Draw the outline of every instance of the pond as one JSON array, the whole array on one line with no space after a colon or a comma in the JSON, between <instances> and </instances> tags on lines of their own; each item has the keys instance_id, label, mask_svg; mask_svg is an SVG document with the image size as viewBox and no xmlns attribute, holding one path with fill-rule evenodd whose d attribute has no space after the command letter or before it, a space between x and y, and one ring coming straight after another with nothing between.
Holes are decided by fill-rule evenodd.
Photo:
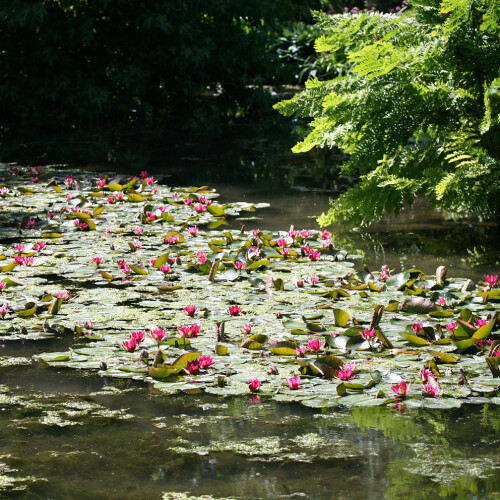
<instances>
[{"instance_id":1,"label":"pond","mask_svg":"<svg viewBox=\"0 0 500 500\"><path fill-rule=\"evenodd\" d=\"M2 253L10 263L13 244L23 241L31 245L44 233L48 246L34 254L35 266L3 267L2 276L13 280L2 293L11 306L0 325L0 498L220 498L419 498L485 498L500 493L500 422L498 385L485 366L485 351L475 347L474 339L498 338L491 315L499 308L496 292L484 296L459 292L467 276L478 282L498 270L498 231L480 220L454 221L452 214L426 213L423 200L412 210L361 233L329 227L336 250L325 249L317 262L296 256L306 275L317 271L320 281L297 291L290 279L295 260L253 261L251 275L238 274L232 266L240 256L241 225L247 234L258 227L271 243L290 228L317 230L314 217L327 208L330 191L343 187L330 179L336 159L326 155L297 158L287 154L282 137L257 135L243 144L238 134L219 137L209 147L198 137L172 152L159 147L138 165L160 178L160 193L182 231L198 221L202 235L161 250L155 237L166 232L143 216L115 200L109 205L92 200L89 219L84 212L62 213L47 225L41 205L45 196L56 196L49 206L59 208L67 191L49 194L40 184L27 185L34 190L3 201L7 216L2 218ZM160 321L171 334L186 320L181 308L191 300L197 304L196 321L202 325L202 336L188 339L202 353L214 352L213 326L225 322L229 356L216 356L215 373L210 367L197 378L190 374L159 377L159 370L173 370L176 362L164 358L153 370L141 363L142 353L125 352L122 344L131 331ZM425 318L426 339L404 333L419 316L389 308L382 323L392 348L361 340L359 324L368 326L374 304L396 297L396 287L415 292L413 281L438 291L446 296L451 306ZM303 338L324 337L325 351L359 363L353 385L311 376L339 359L308 352L301 367L306 384L293 391L282 381L297 369L295 360L271 355L275 334L284 349ZM228 213L223 242L211 219L202 213L186 219L173 194L188 198L187 188L170 191L163 185L210 186L220 193L206 192ZM445 399L419 396L416 377L429 351L438 362ZM332 282L362 263L376 271L386 263L394 276L387 292L375 273L373 287L355 281L332 290ZM191 262L187 244L205 252L208 239L212 251L227 247L229 261L207 282L210 266ZM457 356L455 339L446 337L445 321L455 315L466 323L485 316L488 324L471 332L458 327L463 339ZM413 381L412 396L407 400L390 397L390 386L401 380L400 373ZM241 328L250 320L260 341L239 350ZM122 184L112 194L124 192L132 205L142 198L154 203L147 186L136 193ZM451 351L472 381L473 391L456 385L461 373L448 359ZM440 287L430 281L437 265L447 264L450 281ZM116 260L124 257L135 265L131 277L116 277ZM26 228L16 232L25 212L37 220L35 239ZM162 277L159 268L170 252L182 258ZM262 389L254 393L248 390L249 372L261 377ZM91 172L117 170L108 164L69 170L87 170L89 178L99 178ZM184 352L185 345L157 343L166 354ZM223 308L234 303L242 306L243 317L231 317ZM148 339L145 354L151 368L157 342ZM96 221L97 233L78 230L83 221ZM91 259L100 252L110 260L100 268ZM279 367L281 379L268 375L271 361ZM121 172L138 172L133 156L130 166L120 165ZM197 290L217 286L217 291L202 298ZM334 328L344 333L330 341L327 331ZM55 295L65 288L72 289L72 297ZM68 172L56 169L49 174L63 178ZM131 231L137 223L144 228L144 234ZM269 267L276 280L265 282ZM150 267L136 263L154 257ZM113 225L114 233L105 233L103 225ZM285 246L293 253L299 250L295 243ZM127 246L134 240L143 243L134 248ZM85 320L92 320L92 328L83 327ZM230 391L218 379L226 377ZM402 271L420 269L406 276ZM211 207L216 220L219 209ZM275 305L265 303L272 295Z\"/></svg>"}]
</instances>

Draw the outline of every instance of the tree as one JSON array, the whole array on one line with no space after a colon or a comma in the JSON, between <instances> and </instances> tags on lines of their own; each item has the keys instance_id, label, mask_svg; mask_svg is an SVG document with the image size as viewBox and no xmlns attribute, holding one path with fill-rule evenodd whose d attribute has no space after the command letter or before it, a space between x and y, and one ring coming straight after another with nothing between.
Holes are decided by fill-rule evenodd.
<instances>
[{"instance_id":1,"label":"tree","mask_svg":"<svg viewBox=\"0 0 500 500\"><path fill-rule=\"evenodd\" d=\"M316 147L338 147L350 156L340 169L359 181L333 202L329 212L320 216L320 224L326 225L339 218L360 227L379 219L387 212L397 213L415 200L418 193L423 192L436 206L464 213L476 213L486 217L499 217L500 210L500 0L413 0L409 9L399 14L368 13L337 15L316 14L318 23L324 34L315 41L317 52L330 52L340 59L346 57L353 65L350 75L323 81L312 79L306 83L306 89L292 99L278 103L276 107L282 114L313 118L309 135L292 149L296 152L304 152Z\"/></svg>"},{"instance_id":2,"label":"tree","mask_svg":"<svg viewBox=\"0 0 500 500\"><path fill-rule=\"evenodd\" d=\"M167 120L172 121L195 115L200 106L199 95L223 96L225 113L236 113L248 90L279 80L277 56L266 50L282 32L284 24L310 17L309 6L321 7L324 0L254 0L250 1L216 0L141 0L0 0L0 127L14 131L24 130L30 132L90 129L103 124L137 123L141 126L159 126Z\"/></svg>"}]
</instances>

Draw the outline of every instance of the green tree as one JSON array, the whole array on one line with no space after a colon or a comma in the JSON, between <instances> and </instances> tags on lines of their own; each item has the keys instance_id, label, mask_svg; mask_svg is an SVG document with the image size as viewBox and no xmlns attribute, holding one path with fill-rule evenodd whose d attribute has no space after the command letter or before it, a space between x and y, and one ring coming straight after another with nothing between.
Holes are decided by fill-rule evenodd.
<instances>
[{"instance_id":1,"label":"green tree","mask_svg":"<svg viewBox=\"0 0 500 500\"><path fill-rule=\"evenodd\" d=\"M423 192L437 206L463 213L476 213L486 217L499 217L500 206L500 0L413 0L409 9L397 15L374 13L335 15L316 14L318 24L325 34L316 40L316 50L347 58L353 65L350 75L323 81L312 79L307 82L305 90L291 99L277 104L277 108L282 114L313 118L309 135L294 147L294 152L304 152L316 147L338 147L350 156L340 169L358 182L333 202L330 211L319 218L324 226L338 219L360 226L367 225L389 212L396 213L413 202L418 193Z\"/></svg>"},{"instance_id":2,"label":"green tree","mask_svg":"<svg viewBox=\"0 0 500 500\"><path fill-rule=\"evenodd\" d=\"M90 129L103 123L157 126L164 122L201 116L202 94L219 101L227 114L233 115L246 105L246 97L265 83L280 83L281 74L291 74L284 70L277 55L268 50L288 23L311 19L309 7L321 8L324 0L254 0L250 1L218 0L205 1L199 0L0 0L0 126L13 131L22 130L33 132L80 128Z\"/></svg>"}]
</instances>

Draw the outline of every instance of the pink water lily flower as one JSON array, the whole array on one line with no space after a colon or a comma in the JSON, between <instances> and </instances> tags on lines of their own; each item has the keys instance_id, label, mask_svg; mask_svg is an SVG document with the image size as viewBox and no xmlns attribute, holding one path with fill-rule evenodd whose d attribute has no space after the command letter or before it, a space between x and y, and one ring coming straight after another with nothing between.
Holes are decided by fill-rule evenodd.
<instances>
[{"instance_id":1,"label":"pink water lily flower","mask_svg":"<svg viewBox=\"0 0 500 500\"><path fill-rule=\"evenodd\" d=\"M160 271L165 275L170 273L171 271L171 266L169 265L163 265L160 267Z\"/></svg>"},{"instance_id":2,"label":"pink water lily flower","mask_svg":"<svg viewBox=\"0 0 500 500\"><path fill-rule=\"evenodd\" d=\"M198 373L200 368L200 365L198 361L199 358L191 362L188 361L187 364L187 368L190 374L194 375Z\"/></svg>"},{"instance_id":3,"label":"pink water lily flower","mask_svg":"<svg viewBox=\"0 0 500 500\"><path fill-rule=\"evenodd\" d=\"M17 253L21 253L24 252L25 248L25 245L23 244L16 244L15 246L15 250Z\"/></svg>"},{"instance_id":4,"label":"pink water lily flower","mask_svg":"<svg viewBox=\"0 0 500 500\"><path fill-rule=\"evenodd\" d=\"M186 315L191 317L194 316L194 315L196 311L196 306L194 305L189 305L185 307L184 306L183 310Z\"/></svg>"},{"instance_id":5,"label":"pink water lily flower","mask_svg":"<svg viewBox=\"0 0 500 500\"><path fill-rule=\"evenodd\" d=\"M193 226L188 228L188 231L190 235L195 236L198 234L198 228L197 226Z\"/></svg>"},{"instance_id":6,"label":"pink water lily flower","mask_svg":"<svg viewBox=\"0 0 500 500\"><path fill-rule=\"evenodd\" d=\"M317 277L311 276L309 279L310 284L313 286L314 286L319 282L319 278Z\"/></svg>"},{"instance_id":7,"label":"pink water lily flower","mask_svg":"<svg viewBox=\"0 0 500 500\"><path fill-rule=\"evenodd\" d=\"M246 264L245 262L237 261L235 261L235 267L237 270L241 270L245 268Z\"/></svg>"},{"instance_id":8,"label":"pink water lily flower","mask_svg":"<svg viewBox=\"0 0 500 500\"><path fill-rule=\"evenodd\" d=\"M124 349L129 352L133 352L135 351L137 347L137 342L134 340L132 339L128 341L124 341L123 344Z\"/></svg>"},{"instance_id":9,"label":"pink water lily flower","mask_svg":"<svg viewBox=\"0 0 500 500\"><path fill-rule=\"evenodd\" d=\"M412 329L413 329L415 333L419 333L423 328L423 324L421 323L413 323L412 325Z\"/></svg>"},{"instance_id":10,"label":"pink water lily flower","mask_svg":"<svg viewBox=\"0 0 500 500\"><path fill-rule=\"evenodd\" d=\"M249 388L251 392L258 392L261 385L261 382L256 378L254 379L249 379Z\"/></svg>"},{"instance_id":11,"label":"pink water lily flower","mask_svg":"<svg viewBox=\"0 0 500 500\"><path fill-rule=\"evenodd\" d=\"M6 301L0 308L0 315L3 319L8 311L8 304Z\"/></svg>"},{"instance_id":12,"label":"pink water lily flower","mask_svg":"<svg viewBox=\"0 0 500 500\"><path fill-rule=\"evenodd\" d=\"M448 331L452 332L457 329L457 323L455 322L451 322L445 325L445 326Z\"/></svg>"},{"instance_id":13,"label":"pink water lily flower","mask_svg":"<svg viewBox=\"0 0 500 500\"><path fill-rule=\"evenodd\" d=\"M166 334L166 330L164 329L158 328L154 328L150 330L150 335L152 339L159 343L163 340Z\"/></svg>"},{"instance_id":14,"label":"pink water lily flower","mask_svg":"<svg viewBox=\"0 0 500 500\"><path fill-rule=\"evenodd\" d=\"M493 288L497 282L498 280L498 275L484 275L484 279L487 284L490 287L488 288Z\"/></svg>"},{"instance_id":15,"label":"pink water lily flower","mask_svg":"<svg viewBox=\"0 0 500 500\"><path fill-rule=\"evenodd\" d=\"M288 379L286 379L286 381L290 389L293 390L297 389L300 387L301 377L299 376L295 376L297 377L292 377Z\"/></svg>"},{"instance_id":16,"label":"pink water lily flower","mask_svg":"<svg viewBox=\"0 0 500 500\"><path fill-rule=\"evenodd\" d=\"M22 265L24 261L24 257L21 255L16 255L14 256L14 260L18 265Z\"/></svg>"},{"instance_id":17,"label":"pink water lily flower","mask_svg":"<svg viewBox=\"0 0 500 500\"><path fill-rule=\"evenodd\" d=\"M298 357L304 357L306 350L304 347L300 347L295 350L297 358Z\"/></svg>"},{"instance_id":18,"label":"pink water lily flower","mask_svg":"<svg viewBox=\"0 0 500 500\"><path fill-rule=\"evenodd\" d=\"M479 318L475 320L475 326L479 328L488 324L489 322L490 321L483 319L479 319Z\"/></svg>"},{"instance_id":19,"label":"pink water lily flower","mask_svg":"<svg viewBox=\"0 0 500 500\"><path fill-rule=\"evenodd\" d=\"M105 180L98 180L97 183L98 188L102 189L103 188L104 188L106 184Z\"/></svg>"},{"instance_id":20,"label":"pink water lily flower","mask_svg":"<svg viewBox=\"0 0 500 500\"><path fill-rule=\"evenodd\" d=\"M308 341L307 348L311 351L316 352L318 351L323 347L324 343L317 338L315 338L313 339Z\"/></svg>"},{"instance_id":21,"label":"pink water lily flower","mask_svg":"<svg viewBox=\"0 0 500 500\"><path fill-rule=\"evenodd\" d=\"M317 251L313 251L309 256L310 260L313 261L317 261L321 257L321 253Z\"/></svg>"},{"instance_id":22,"label":"pink water lily flower","mask_svg":"<svg viewBox=\"0 0 500 500\"><path fill-rule=\"evenodd\" d=\"M426 383L429 379L430 378L434 378L434 375L432 371L428 369L424 368L423 367L420 371L421 382Z\"/></svg>"},{"instance_id":23,"label":"pink water lily flower","mask_svg":"<svg viewBox=\"0 0 500 500\"><path fill-rule=\"evenodd\" d=\"M100 265L102 261L102 257L93 257L92 259L94 263L98 266Z\"/></svg>"},{"instance_id":24,"label":"pink water lily flower","mask_svg":"<svg viewBox=\"0 0 500 500\"><path fill-rule=\"evenodd\" d=\"M439 297L437 301L436 302L437 305L442 307L446 307L447 303L447 299L444 297Z\"/></svg>"},{"instance_id":25,"label":"pink water lily flower","mask_svg":"<svg viewBox=\"0 0 500 500\"><path fill-rule=\"evenodd\" d=\"M26 229L33 229L35 227L36 221L33 219L29 219L26 224Z\"/></svg>"},{"instance_id":26,"label":"pink water lily flower","mask_svg":"<svg viewBox=\"0 0 500 500\"><path fill-rule=\"evenodd\" d=\"M195 207L194 208L197 213L201 213L205 211L207 211L207 207L201 204L197 204L193 206Z\"/></svg>"},{"instance_id":27,"label":"pink water lily flower","mask_svg":"<svg viewBox=\"0 0 500 500\"><path fill-rule=\"evenodd\" d=\"M143 233L143 228L141 227L137 227L133 229L133 232L137 235L142 235Z\"/></svg>"},{"instance_id":28,"label":"pink water lily flower","mask_svg":"<svg viewBox=\"0 0 500 500\"><path fill-rule=\"evenodd\" d=\"M296 285L298 288L302 288L304 285L304 281L302 280L298 280L296 281Z\"/></svg>"},{"instance_id":29,"label":"pink water lily flower","mask_svg":"<svg viewBox=\"0 0 500 500\"><path fill-rule=\"evenodd\" d=\"M374 329L364 329L361 334L361 335L365 340L369 341L374 337L375 331Z\"/></svg>"},{"instance_id":30,"label":"pink water lily flower","mask_svg":"<svg viewBox=\"0 0 500 500\"><path fill-rule=\"evenodd\" d=\"M192 332L191 327L187 326L188 325L184 325L182 326L177 328L178 332L177 336L183 338L188 338L190 337Z\"/></svg>"},{"instance_id":31,"label":"pink water lily flower","mask_svg":"<svg viewBox=\"0 0 500 500\"><path fill-rule=\"evenodd\" d=\"M406 381L402 380L399 384L392 386L391 387L391 388L398 398L402 398L406 397L411 387L411 383L407 384Z\"/></svg>"},{"instance_id":32,"label":"pink water lily flower","mask_svg":"<svg viewBox=\"0 0 500 500\"><path fill-rule=\"evenodd\" d=\"M0 284L0 291L2 291L7 285L7 283L3 281L1 281Z\"/></svg>"},{"instance_id":33,"label":"pink water lily flower","mask_svg":"<svg viewBox=\"0 0 500 500\"><path fill-rule=\"evenodd\" d=\"M439 382L435 379L433 377L429 377L427 384L426 382L424 386L424 390L429 396L434 397L439 396L441 392L441 388Z\"/></svg>"},{"instance_id":34,"label":"pink water lily flower","mask_svg":"<svg viewBox=\"0 0 500 500\"><path fill-rule=\"evenodd\" d=\"M302 237L302 238L307 239L309 238L311 233L310 234L310 230L303 229L303 231L302 229L300 233Z\"/></svg>"},{"instance_id":35,"label":"pink water lily flower","mask_svg":"<svg viewBox=\"0 0 500 500\"><path fill-rule=\"evenodd\" d=\"M207 261L207 257L206 253L202 251L198 251L196 254L196 256L198 259L198 263L201 264L205 263Z\"/></svg>"},{"instance_id":36,"label":"pink water lily flower","mask_svg":"<svg viewBox=\"0 0 500 500\"><path fill-rule=\"evenodd\" d=\"M214 363L214 359L212 356L208 355L203 355L197 358L200 366L200 368L204 369L209 367L213 365Z\"/></svg>"},{"instance_id":37,"label":"pink water lily flower","mask_svg":"<svg viewBox=\"0 0 500 500\"><path fill-rule=\"evenodd\" d=\"M251 333L253 326L251 323L247 323L249 324L244 324L242 327L242 331L247 335Z\"/></svg>"},{"instance_id":38,"label":"pink water lily flower","mask_svg":"<svg viewBox=\"0 0 500 500\"><path fill-rule=\"evenodd\" d=\"M145 332L143 331L135 331L131 333L131 340L134 339L137 344L141 343L144 340L145 336Z\"/></svg>"},{"instance_id":39,"label":"pink water lily flower","mask_svg":"<svg viewBox=\"0 0 500 500\"><path fill-rule=\"evenodd\" d=\"M228 310L230 315L233 316L239 316L241 313L241 308L238 306L240 305L231 305L233 306L229 306Z\"/></svg>"},{"instance_id":40,"label":"pink water lily flower","mask_svg":"<svg viewBox=\"0 0 500 500\"><path fill-rule=\"evenodd\" d=\"M33 249L38 252L39 251L46 247L46 242L42 241L38 241L33 245Z\"/></svg>"},{"instance_id":41,"label":"pink water lily flower","mask_svg":"<svg viewBox=\"0 0 500 500\"><path fill-rule=\"evenodd\" d=\"M304 245L302 248L302 253L307 256L311 255L312 251L311 247L308 245Z\"/></svg>"},{"instance_id":42,"label":"pink water lily flower","mask_svg":"<svg viewBox=\"0 0 500 500\"><path fill-rule=\"evenodd\" d=\"M284 256L285 258L288 257L289 253L290 253L290 249L288 248L283 248L280 250L280 254Z\"/></svg>"}]
</instances>

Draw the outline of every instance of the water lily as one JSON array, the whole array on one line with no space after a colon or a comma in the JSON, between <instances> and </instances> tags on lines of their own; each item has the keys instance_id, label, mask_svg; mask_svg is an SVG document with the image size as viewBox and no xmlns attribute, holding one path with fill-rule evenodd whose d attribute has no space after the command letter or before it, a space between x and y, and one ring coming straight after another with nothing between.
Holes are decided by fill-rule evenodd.
<instances>
[{"instance_id":1,"label":"water lily","mask_svg":"<svg viewBox=\"0 0 500 500\"><path fill-rule=\"evenodd\" d=\"M320 237L322 240L331 239L331 233L326 230L324 231L323 232Z\"/></svg>"},{"instance_id":2,"label":"water lily","mask_svg":"<svg viewBox=\"0 0 500 500\"><path fill-rule=\"evenodd\" d=\"M33 245L33 249L38 252L39 251L40 251L47 246L45 241L38 241Z\"/></svg>"},{"instance_id":3,"label":"water lily","mask_svg":"<svg viewBox=\"0 0 500 500\"><path fill-rule=\"evenodd\" d=\"M497 282L498 280L498 275L484 275L484 279L487 284L489 288L493 288Z\"/></svg>"},{"instance_id":4,"label":"water lily","mask_svg":"<svg viewBox=\"0 0 500 500\"><path fill-rule=\"evenodd\" d=\"M254 379L249 379L249 388L251 392L258 392L261 385L261 382L256 378Z\"/></svg>"},{"instance_id":5,"label":"water lily","mask_svg":"<svg viewBox=\"0 0 500 500\"><path fill-rule=\"evenodd\" d=\"M214 359L212 356L208 355L203 355L197 358L200 366L200 368L204 369L209 367L213 365L214 363Z\"/></svg>"},{"instance_id":6,"label":"water lily","mask_svg":"<svg viewBox=\"0 0 500 500\"><path fill-rule=\"evenodd\" d=\"M251 333L253 326L251 323L246 323L248 324L244 324L242 327L243 332L247 335Z\"/></svg>"},{"instance_id":7,"label":"water lily","mask_svg":"<svg viewBox=\"0 0 500 500\"><path fill-rule=\"evenodd\" d=\"M2 291L7 285L7 283L3 281L1 281L0 284L0 291Z\"/></svg>"},{"instance_id":8,"label":"water lily","mask_svg":"<svg viewBox=\"0 0 500 500\"><path fill-rule=\"evenodd\" d=\"M270 374L274 375L278 375L279 373L279 372L276 366L272 365L269 369Z\"/></svg>"},{"instance_id":9,"label":"water lily","mask_svg":"<svg viewBox=\"0 0 500 500\"><path fill-rule=\"evenodd\" d=\"M290 253L290 249L288 248L283 248L280 250L280 254L284 256L285 258L288 257L289 253Z\"/></svg>"},{"instance_id":10,"label":"water lily","mask_svg":"<svg viewBox=\"0 0 500 500\"><path fill-rule=\"evenodd\" d=\"M163 265L160 267L160 271L165 275L170 273L171 271L171 266L169 265Z\"/></svg>"},{"instance_id":11,"label":"water lily","mask_svg":"<svg viewBox=\"0 0 500 500\"><path fill-rule=\"evenodd\" d=\"M207 211L207 207L201 204L197 204L193 206L195 207L194 208L197 213L201 213L205 211Z\"/></svg>"},{"instance_id":12,"label":"water lily","mask_svg":"<svg viewBox=\"0 0 500 500\"><path fill-rule=\"evenodd\" d=\"M437 301L436 302L437 305L442 307L446 307L447 305L447 299L444 297L439 297Z\"/></svg>"},{"instance_id":13,"label":"water lily","mask_svg":"<svg viewBox=\"0 0 500 500\"><path fill-rule=\"evenodd\" d=\"M428 381L424 386L424 390L429 396L434 397L439 396L441 392L441 388L439 382L435 379L433 377L429 377Z\"/></svg>"},{"instance_id":14,"label":"water lily","mask_svg":"<svg viewBox=\"0 0 500 500\"><path fill-rule=\"evenodd\" d=\"M187 326L188 325L184 325L182 326L177 328L178 332L177 336L183 338L188 338L190 337L192 332L191 327Z\"/></svg>"},{"instance_id":15,"label":"water lily","mask_svg":"<svg viewBox=\"0 0 500 500\"><path fill-rule=\"evenodd\" d=\"M194 316L196 310L196 306L194 305L189 305L185 307L184 306L183 310L186 315L191 317Z\"/></svg>"},{"instance_id":16,"label":"water lily","mask_svg":"<svg viewBox=\"0 0 500 500\"><path fill-rule=\"evenodd\" d=\"M298 280L296 281L296 285L298 288L302 288L304 285L304 281L302 280Z\"/></svg>"},{"instance_id":17,"label":"water lily","mask_svg":"<svg viewBox=\"0 0 500 500\"><path fill-rule=\"evenodd\" d=\"M102 261L102 257L98 256L92 258L93 262L98 266L100 265Z\"/></svg>"},{"instance_id":18,"label":"water lily","mask_svg":"<svg viewBox=\"0 0 500 500\"><path fill-rule=\"evenodd\" d=\"M190 374L193 375L198 374L200 367L198 360L198 359L191 362L188 361L187 364L187 368Z\"/></svg>"},{"instance_id":19,"label":"water lily","mask_svg":"<svg viewBox=\"0 0 500 500\"><path fill-rule=\"evenodd\" d=\"M163 340L166 334L166 330L165 329L157 328L152 328L150 331L150 337L154 340L159 343Z\"/></svg>"},{"instance_id":20,"label":"water lily","mask_svg":"<svg viewBox=\"0 0 500 500\"><path fill-rule=\"evenodd\" d=\"M296 376L288 379L286 379L286 381L290 389L293 390L298 389L300 386L301 377L300 376Z\"/></svg>"},{"instance_id":21,"label":"water lily","mask_svg":"<svg viewBox=\"0 0 500 500\"><path fill-rule=\"evenodd\" d=\"M133 230L133 231L136 235L140 235L139 236L143 234L143 228L141 227L135 227Z\"/></svg>"},{"instance_id":22,"label":"water lily","mask_svg":"<svg viewBox=\"0 0 500 500\"><path fill-rule=\"evenodd\" d=\"M413 323L412 325L412 329L413 329L415 333L419 333L423 328L423 324L421 323Z\"/></svg>"},{"instance_id":23,"label":"water lily","mask_svg":"<svg viewBox=\"0 0 500 500\"><path fill-rule=\"evenodd\" d=\"M131 274L132 270L129 265L124 265L122 268L123 273L127 274L125 275Z\"/></svg>"},{"instance_id":24,"label":"water lily","mask_svg":"<svg viewBox=\"0 0 500 500\"><path fill-rule=\"evenodd\" d=\"M142 249L142 243L139 241L133 241L132 244L136 249Z\"/></svg>"},{"instance_id":25,"label":"water lily","mask_svg":"<svg viewBox=\"0 0 500 500\"><path fill-rule=\"evenodd\" d=\"M309 281L312 286L314 286L319 282L319 278L317 277L311 276L310 278L309 276Z\"/></svg>"},{"instance_id":26,"label":"water lily","mask_svg":"<svg viewBox=\"0 0 500 500\"><path fill-rule=\"evenodd\" d=\"M8 311L8 304L6 301L0 308L0 315L3 319Z\"/></svg>"},{"instance_id":27,"label":"water lily","mask_svg":"<svg viewBox=\"0 0 500 500\"><path fill-rule=\"evenodd\" d=\"M319 351L323 346L324 343L317 338L315 338L313 339L308 341L308 342L307 346L308 350L315 352Z\"/></svg>"},{"instance_id":28,"label":"water lily","mask_svg":"<svg viewBox=\"0 0 500 500\"><path fill-rule=\"evenodd\" d=\"M373 337L374 337L375 331L374 329L364 329L361 334L362 337L369 342L370 342Z\"/></svg>"},{"instance_id":29,"label":"water lily","mask_svg":"<svg viewBox=\"0 0 500 500\"><path fill-rule=\"evenodd\" d=\"M187 199L184 199L184 203L187 205L191 205L194 201L194 199L189 198L185 198Z\"/></svg>"},{"instance_id":30,"label":"water lily","mask_svg":"<svg viewBox=\"0 0 500 500\"><path fill-rule=\"evenodd\" d=\"M50 212L47 212L47 215L49 219L51 219L55 217L56 213L52 211L48 211Z\"/></svg>"},{"instance_id":31,"label":"water lily","mask_svg":"<svg viewBox=\"0 0 500 500\"><path fill-rule=\"evenodd\" d=\"M198 263L201 264L205 263L207 261L207 257L206 253L202 251L198 251L196 254L196 256L198 259Z\"/></svg>"},{"instance_id":32,"label":"water lily","mask_svg":"<svg viewBox=\"0 0 500 500\"><path fill-rule=\"evenodd\" d=\"M241 313L241 308L238 306L240 305L231 305L233 306L229 306L228 310L230 315L233 316L239 316Z\"/></svg>"},{"instance_id":33,"label":"water lily","mask_svg":"<svg viewBox=\"0 0 500 500\"><path fill-rule=\"evenodd\" d=\"M297 230L291 229L288 234L289 237L293 239L295 239L298 235L299 234Z\"/></svg>"},{"instance_id":34,"label":"water lily","mask_svg":"<svg viewBox=\"0 0 500 500\"><path fill-rule=\"evenodd\" d=\"M380 273L380 279L385 282L386 281L388 280L390 276L386 272L382 271Z\"/></svg>"},{"instance_id":35,"label":"water lily","mask_svg":"<svg viewBox=\"0 0 500 500\"><path fill-rule=\"evenodd\" d=\"M306 256L310 256L313 251L309 245L304 245L301 250L302 250L302 253Z\"/></svg>"},{"instance_id":36,"label":"water lily","mask_svg":"<svg viewBox=\"0 0 500 500\"><path fill-rule=\"evenodd\" d=\"M304 347L300 347L295 350L297 358L298 357L304 357L306 350Z\"/></svg>"},{"instance_id":37,"label":"water lily","mask_svg":"<svg viewBox=\"0 0 500 500\"><path fill-rule=\"evenodd\" d=\"M135 351L137 347L137 342L134 340L132 339L128 341L124 341L123 344L124 349L129 352L133 352Z\"/></svg>"},{"instance_id":38,"label":"water lily","mask_svg":"<svg viewBox=\"0 0 500 500\"><path fill-rule=\"evenodd\" d=\"M195 236L198 234L198 228L197 226L193 226L188 228L188 231L190 235Z\"/></svg>"},{"instance_id":39,"label":"water lily","mask_svg":"<svg viewBox=\"0 0 500 500\"><path fill-rule=\"evenodd\" d=\"M84 323L84 327L88 329L92 329L93 327L91 320L86 320Z\"/></svg>"},{"instance_id":40,"label":"water lily","mask_svg":"<svg viewBox=\"0 0 500 500\"><path fill-rule=\"evenodd\" d=\"M313 261L317 261L321 257L321 253L317 251L313 251L309 256L310 260Z\"/></svg>"},{"instance_id":41,"label":"water lily","mask_svg":"<svg viewBox=\"0 0 500 500\"><path fill-rule=\"evenodd\" d=\"M32 229L34 228L36 223L34 219L29 219L26 224L26 229Z\"/></svg>"},{"instance_id":42,"label":"water lily","mask_svg":"<svg viewBox=\"0 0 500 500\"><path fill-rule=\"evenodd\" d=\"M301 233L302 238L307 239L309 238L311 234L310 230L302 229L300 235Z\"/></svg>"},{"instance_id":43,"label":"water lily","mask_svg":"<svg viewBox=\"0 0 500 500\"><path fill-rule=\"evenodd\" d=\"M115 198L111 196L112 197L108 197L107 199L107 203L110 204L114 204L115 202Z\"/></svg>"},{"instance_id":44,"label":"water lily","mask_svg":"<svg viewBox=\"0 0 500 500\"><path fill-rule=\"evenodd\" d=\"M391 387L391 388L398 398L402 398L406 397L411 387L411 383L407 384L406 381L402 380L399 384L392 386Z\"/></svg>"},{"instance_id":45,"label":"water lily","mask_svg":"<svg viewBox=\"0 0 500 500\"><path fill-rule=\"evenodd\" d=\"M247 263L239 261L235 261L234 265L237 270L241 270L245 268Z\"/></svg>"},{"instance_id":46,"label":"water lily","mask_svg":"<svg viewBox=\"0 0 500 500\"><path fill-rule=\"evenodd\" d=\"M488 320L478 318L478 319L475 320L475 325L478 329L479 328L488 324Z\"/></svg>"},{"instance_id":47,"label":"water lily","mask_svg":"<svg viewBox=\"0 0 500 500\"><path fill-rule=\"evenodd\" d=\"M457 329L457 323L455 322L451 322L445 325L445 326L448 331L452 332Z\"/></svg>"},{"instance_id":48,"label":"water lily","mask_svg":"<svg viewBox=\"0 0 500 500\"><path fill-rule=\"evenodd\" d=\"M147 184L150 185L154 183L154 177L152 176L148 177L147 177L144 179Z\"/></svg>"},{"instance_id":49,"label":"water lily","mask_svg":"<svg viewBox=\"0 0 500 500\"><path fill-rule=\"evenodd\" d=\"M28 266L30 267L34 265L34 258L32 257L23 257L23 265Z\"/></svg>"},{"instance_id":50,"label":"water lily","mask_svg":"<svg viewBox=\"0 0 500 500\"><path fill-rule=\"evenodd\" d=\"M429 378L434 378L434 375L432 371L428 369L424 368L423 367L420 371L420 374L421 380L423 383L427 382Z\"/></svg>"},{"instance_id":51,"label":"water lily","mask_svg":"<svg viewBox=\"0 0 500 500\"><path fill-rule=\"evenodd\" d=\"M145 332L143 331L133 331L131 334L131 339L134 339L138 345L140 343L144 340L145 336Z\"/></svg>"},{"instance_id":52,"label":"water lily","mask_svg":"<svg viewBox=\"0 0 500 500\"><path fill-rule=\"evenodd\" d=\"M287 246L287 241L284 239L278 239L280 240L276 240L276 243L279 248L283 248Z\"/></svg>"},{"instance_id":53,"label":"water lily","mask_svg":"<svg viewBox=\"0 0 500 500\"><path fill-rule=\"evenodd\" d=\"M16 244L15 246L15 250L17 253L21 253L24 252L25 248L25 245L21 244Z\"/></svg>"},{"instance_id":54,"label":"water lily","mask_svg":"<svg viewBox=\"0 0 500 500\"><path fill-rule=\"evenodd\" d=\"M97 183L97 187L100 189L104 188L106 184L106 181L104 180L98 180Z\"/></svg>"}]
</instances>

